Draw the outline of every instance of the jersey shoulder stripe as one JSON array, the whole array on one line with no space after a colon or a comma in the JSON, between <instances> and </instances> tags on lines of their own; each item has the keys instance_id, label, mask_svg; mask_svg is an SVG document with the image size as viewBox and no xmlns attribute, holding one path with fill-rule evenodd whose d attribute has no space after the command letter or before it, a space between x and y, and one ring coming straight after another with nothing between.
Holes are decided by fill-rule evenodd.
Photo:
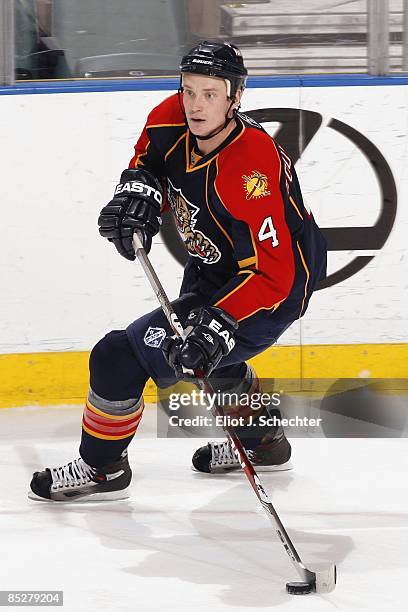
<instances>
[{"instance_id":1,"label":"jersey shoulder stripe","mask_svg":"<svg viewBox=\"0 0 408 612\"><path fill-rule=\"evenodd\" d=\"M179 103L178 94L176 93L166 98L149 113L146 125L146 128L181 126L186 125L186 120Z\"/></svg>"},{"instance_id":2,"label":"jersey shoulder stripe","mask_svg":"<svg viewBox=\"0 0 408 612\"><path fill-rule=\"evenodd\" d=\"M251 127L260 131L266 133L265 130L261 124L260 124L247 114L238 111L237 116L239 117L246 127L251 128Z\"/></svg>"},{"instance_id":3,"label":"jersey shoulder stripe","mask_svg":"<svg viewBox=\"0 0 408 612\"><path fill-rule=\"evenodd\" d=\"M267 133L260 125L259 128L242 121L244 128L239 137L234 140L229 144L220 152L220 156L225 160L229 158L229 154L235 155L235 161L238 161L239 165L246 165L251 159L251 163L260 162L266 163L265 161L272 158L277 160L279 157L276 144L272 136Z\"/></svg>"}]
</instances>

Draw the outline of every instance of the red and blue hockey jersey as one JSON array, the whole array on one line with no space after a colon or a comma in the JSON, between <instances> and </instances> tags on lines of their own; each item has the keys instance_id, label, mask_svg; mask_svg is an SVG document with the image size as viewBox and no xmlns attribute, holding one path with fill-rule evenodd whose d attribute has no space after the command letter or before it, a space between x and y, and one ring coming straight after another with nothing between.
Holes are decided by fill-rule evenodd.
<instances>
[{"instance_id":1,"label":"red and blue hockey jersey","mask_svg":"<svg viewBox=\"0 0 408 612\"><path fill-rule=\"evenodd\" d=\"M178 229L189 255L183 286L188 291L194 286L210 298L210 303L223 309L240 321L246 320L261 310L279 313L290 321L303 315L318 281L324 278L326 273L326 242L311 213L305 208L295 170L291 161L282 148L260 125L240 112L236 117L236 127L216 150L204 156L198 151L196 139L189 130L176 93L154 108L135 147L135 153L128 167L144 167L166 184L168 204L171 208Z\"/></svg>"}]
</instances>

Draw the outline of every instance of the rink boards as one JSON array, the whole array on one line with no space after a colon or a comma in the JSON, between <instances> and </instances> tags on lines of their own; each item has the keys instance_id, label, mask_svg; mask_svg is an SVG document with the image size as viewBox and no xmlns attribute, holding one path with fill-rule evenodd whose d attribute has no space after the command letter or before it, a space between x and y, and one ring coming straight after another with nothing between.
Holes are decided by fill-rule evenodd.
<instances>
[{"instance_id":1,"label":"rink boards","mask_svg":"<svg viewBox=\"0 0 408 612\"><path fill-rule=\"evenodd\" d=\"M96 221L100 209L111 197L117 179L131 157L132 149L150 109L177 88L176 79L119 81L28 84L0 91L0 119L2 139L3 199L3 254L0 264L2 299L0 303L0 405L81 401L87 386L87 359L90 348L108 330L122 328L157 304L139 266L123 259L97 234ZM408 77L341 77L253 78L244 96L243 111L251 114L294 155L305 199L321 227L325 228L330 247L328 284L313 296L307 315L288 330L277 345L253 361L261 377L406 377L408 373L407 317L408 271L406 239L408 227L407 129ZM163 237L156 238L151 258L170 297L177 297L183 268L169 253Z\"/></svg>"}]
</instances>

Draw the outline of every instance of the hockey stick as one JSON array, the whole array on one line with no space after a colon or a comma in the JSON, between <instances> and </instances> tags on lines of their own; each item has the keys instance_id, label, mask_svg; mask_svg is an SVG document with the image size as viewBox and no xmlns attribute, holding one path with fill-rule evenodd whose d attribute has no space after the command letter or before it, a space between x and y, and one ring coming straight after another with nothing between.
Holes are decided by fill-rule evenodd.
<instances>
[{"instance_id":1,"label":"hockey stick","mask_svg":"<svg viewBox=\"0 0 408 612\"><path fill-rule=\"evenodd\" d=\"M261 504L272 523L278 536L284 547L296 570L302 579L303 583L287 583L286 587L288 592L295 594L303 594L313 591L320 593L326 593L331 591L335 588L336 580L336 566L333 564L326 568L315 572L308 569L301 560L272 503L256 472L248 458L246 452L233 428L228 425L225 418L223 428L233 448L237 453L241 466ZM138 236L135 231L133 238L133 244L137 258L142 266L152 288L173 331L181 337L185 339L185 332L167 296ZM195 373L198 379L198 386L214 397L214 391L210 383L204 376L200 376ZM213 415L224 417L223 409L215 404L212 410Z\"/></svg>"}]
</instances>

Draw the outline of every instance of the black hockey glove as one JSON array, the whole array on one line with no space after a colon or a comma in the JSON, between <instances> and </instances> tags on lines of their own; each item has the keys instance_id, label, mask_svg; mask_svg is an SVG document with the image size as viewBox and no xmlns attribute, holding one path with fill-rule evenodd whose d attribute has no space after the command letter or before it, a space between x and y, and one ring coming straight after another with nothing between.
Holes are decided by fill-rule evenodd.
<instances>
[{"instance_id":1,"label":"black hockey glove","mask_svg":"<svg viewBox=\"0 0 408 612\"><path fill-rule=\"evenodd\" d=\"M235 347L234 333L238 326L237 320L220 308L210 306L192 310L188 317L186 330L187 334L185 341L178 337L166 337L162 345L162 349L165 357L170 366L174 369L178 378L191 378L192 376L183 372L183 367L196 372L198 371L208 377L217 366L223 356L227 355Z\"/></svg>"},{"instance_id":2,"label":"black hockey glove","mask_svg":"<svg viewBox=\"0 0 408 612\"><path fill-rule=\"evenodd\" d=\"M122 172L121 181L116 187L114 197L102 210L98 219L99 233L113 243L120 254L130 260L135 260L135 255L132 240L135 229L141 236L147 254L150 250L153 236L159 232L161 222L160 214L162 199L162 188L158 180L145 169L127 169Z\"/></svg>"}]
</instances>

